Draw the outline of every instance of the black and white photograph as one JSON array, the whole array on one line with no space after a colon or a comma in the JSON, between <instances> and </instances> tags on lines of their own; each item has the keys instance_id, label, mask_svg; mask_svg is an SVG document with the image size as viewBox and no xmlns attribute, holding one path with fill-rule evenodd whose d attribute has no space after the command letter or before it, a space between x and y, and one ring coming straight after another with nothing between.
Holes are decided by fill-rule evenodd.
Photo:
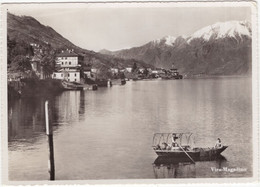
<instances>
[{"instance_id":1,"label":"black and white photograph","mask_svg":"<svg viewBox=\"0 0 260 187\"><path fill-rule=\"evenodd\" d=\"M259 118L257 114L259 89L257 85L258 77L256 17L256 5L254 1L237 2L173 2L71 3L1 3L2 14L1 21L5 23L4 46L6 50L3 54L6 60L1 62L1 71L6 73L5 79L1 79L1 84L6 86L6 99L1 98L6 105L5 121L2 125L2 151L3 163L2 172L6 183L20 184L30 181L37 184L41 182L78 181L96 182L103 181L140 181L144 179L155 183L166 180L172 184L189 179L200 180L215 179L210 182L249 181L257 181L259 152Z\"/></svg>"}]
</instances>

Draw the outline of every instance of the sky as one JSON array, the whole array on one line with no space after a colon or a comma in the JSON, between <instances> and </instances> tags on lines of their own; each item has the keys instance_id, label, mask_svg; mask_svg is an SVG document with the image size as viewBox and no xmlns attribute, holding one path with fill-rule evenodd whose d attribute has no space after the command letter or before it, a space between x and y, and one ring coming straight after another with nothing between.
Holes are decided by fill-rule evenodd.
<instances>
[{"instance_id":1,"label":"sky","mask_svg":"<svg viewBox=\"0 0 260 187\"><path fill-rule=\"evenodd\" d=\"M185 4L185 6L176 5L176 3L170 4L161 3L157 4L115 4L94 4L88 3L72 4L66 3L60 4L9 4L5 6L11 14L32 16L44 25L49 26L76 45L83 48L90 50L98 51L102 49L112 50L113 51L142 45L156 39L169 35L177 37L183 35L188 36L192 34L196 31L206 26L211 25L217 22L222 22L234 20L251 20L251 9L247 6L232 6L223 4L218 4L218 6L200 6L200 3L193 6Z\"/></svg>"}]
</instances>

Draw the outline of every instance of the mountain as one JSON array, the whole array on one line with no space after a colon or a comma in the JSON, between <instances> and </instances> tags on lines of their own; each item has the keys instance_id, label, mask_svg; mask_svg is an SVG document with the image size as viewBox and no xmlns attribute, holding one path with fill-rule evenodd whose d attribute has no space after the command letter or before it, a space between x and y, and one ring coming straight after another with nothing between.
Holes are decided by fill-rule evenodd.
<instances>
[{"instance_id":1,"label":"mountain","mask_svg":"<svg viewBox=\"0 0 260 187\"><path fill-rule=\"evenodd\" d=\"M58 33L52 28L48 26L42 24L34 18L29 16L17 16L8 12L7 17L7 26L8 44L8 48L13 49L10 55L10 50L8 50L8 64L19 55L19 56L23 55L24 56L28 55L29 50L31 56L33 52L29 49L31 44L35 45L40 46L40 51L43 51L39 54L39 52L34 50L34 53L38 53L33 56L37 55L37 58L43 58L47 53L53 55L67 49L74 49L74 51L84 56L84 64L91 64L93 67L101 69L106 70L112 67L125 68L123 67L131 66L135 63L139 66L148 67L152 66L145 63L140 60L132 59L123 59L116 57L102 54L98 53L78 47ZM43 52L47 51L46 53ZM23 50L26 49L26 51Z\"/></svg>"},{"instance_id":2,"label":"mountain","mask_svg":"<svg viewBox=\"0 0 260 187\"><path fill-rule=\"evenodd\" d=\"M41 45L51 44L52 47L57 48L75 48L80 49L80 48L73 44L58 33L53 29L51 27L42 25L42 24L32 17L28 16L17 16L13 14L9 13L8 12L7 17L8 35L11 40L14 39L19 42L20 41L25 41L29 43L37 43Z\"/></svg>"},{"instance_id":3,"label":"mountain","mask_svg":"<svg viewBox=\"0 0 260 187\"><path fill-rule=\"evenodd\" d=\"M175 67L179 69L180 72L189 76L198 75L243 75L251 73L251 52L252 48L251 43L251 26L250 22L244 21L231 21L227 22L217 23L200 29L190 36L178 36L180 37L167 36L160 39L154 40L142 46L129 49L112 52L106 51L107 54L126 59L133 58L146 62L157 67L168 68L172 67L173 62Z\"/></svg>"},{"instance_id":4,"label":"mountain","mask_svg":"<svg viewBox=\"0 0 260 187\"><path fill-rule=\"evenodd\" d=\"M199 39L200 38L205 40L206 41L213 40L222 39L226 37L238 39L239 40L243 38L244 36L251 37L251 26L250 22L244 21L232 21L228 22L222 23L217 23L213 25L208 26L199 30L192 35L188 40L188 42L190 42L195 39Z\"/></svg>"}]
</instances>

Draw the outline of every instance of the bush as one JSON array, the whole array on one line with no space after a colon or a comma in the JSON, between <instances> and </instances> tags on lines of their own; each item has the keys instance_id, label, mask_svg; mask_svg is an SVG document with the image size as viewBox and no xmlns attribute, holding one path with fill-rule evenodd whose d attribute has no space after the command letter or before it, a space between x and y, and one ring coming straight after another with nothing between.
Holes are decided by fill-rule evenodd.
<instances>
[{"instance_id":1,"label":"bush","mask_svg":"<svg viewBox=\"0 0 260 187\"><path fill-rule=\"evenodd\" d=\"M22 72L29 70L31 70L32 69L29 59L22 55L17 55L19 56L15 56L15 58L14 58L9 66L10 67L9 70L12 71L24 71Z\"/></svg>"}]
</instances>

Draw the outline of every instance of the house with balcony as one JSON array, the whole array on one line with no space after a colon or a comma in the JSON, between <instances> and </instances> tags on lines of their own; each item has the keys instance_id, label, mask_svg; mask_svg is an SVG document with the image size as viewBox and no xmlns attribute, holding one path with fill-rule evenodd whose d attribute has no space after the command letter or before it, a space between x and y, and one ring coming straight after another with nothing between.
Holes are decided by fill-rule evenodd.
<instances>
[{"instance_id":1,"label":"house with balcony","mask_svg":"<svg viewBox=\"0 0 260 187\"><path fill-rule=\"evenodd\" d=\"M65 80L71 82L80 82L80 69L82 62L83 64L84 57L79 55L72 50L71 50L62 51L62 52L56 56L56 71L53 73L52 78L55 79L60 79Z\"/></svg>"}]
</instances>

